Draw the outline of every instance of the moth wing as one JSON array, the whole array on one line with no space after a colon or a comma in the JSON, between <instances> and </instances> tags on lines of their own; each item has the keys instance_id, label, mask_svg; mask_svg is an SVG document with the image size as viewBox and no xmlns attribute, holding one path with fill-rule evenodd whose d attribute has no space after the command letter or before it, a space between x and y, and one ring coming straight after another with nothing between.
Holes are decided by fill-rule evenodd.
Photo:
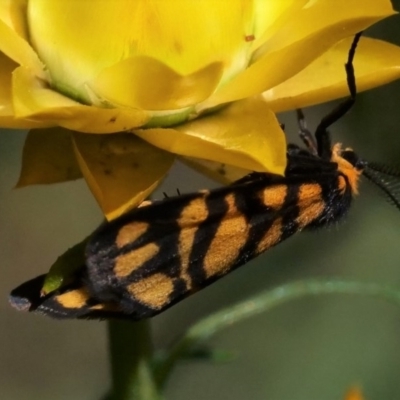
<instances>
[{"instance_id":1,"label":"moth wing","mask_svg":"<svg viewBox=\"0 0 400 400\"><path fill-rule=\"evenodd\" d=\"M170 199L138 209L100 228L88 243L87 252L88 281L91 293L101 301L121 304L124 312L136 318L143 318L155 315L192 293L210 284L257 254L256 238L252 236L253 224L261 237L268 236L267 232L276 218L277 211L264 205L256 192L246 184L215 191ZM273 240L265 239L270 247L279 241L279 227L274 232ZM241 195L239 188L245 190ZM250 201L255 194L254 202Z\"/></svg>"},{"instance_id":2,"label":"moth wing","mask_svg":"<svg viewBox=\"0 0 400 400\"><path fill-rule=\"evenodd\" d=\"M74 277L72 282L63 286L57 290L46 295L41 295L41 290L43 286L46 275L41 275L22 284L16 288L10 293L9 299L10 305L20 311L24 311L35 312L59 319L67 319L71 318L80 319L132 318L124 314L117 304L109 303L102 303L93 298L90 294L88 289L78 274Z\"/></svg>"}]
</instances>

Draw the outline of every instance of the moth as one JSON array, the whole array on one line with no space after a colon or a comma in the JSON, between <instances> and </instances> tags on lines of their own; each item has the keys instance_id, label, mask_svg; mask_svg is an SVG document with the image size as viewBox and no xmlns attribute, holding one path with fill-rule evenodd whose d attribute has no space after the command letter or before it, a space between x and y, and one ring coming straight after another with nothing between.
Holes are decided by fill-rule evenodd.
<instances>
[{"instance_id":1,"label":"moth","mask_svg":"<svg viewBox=\"0 0 400 400\"><path fill-rule=\"evenodd\" d=\"M287 167L284 176L265 173L252 173L228 186L213 190L187 194L152 202L146 202L140 207L98 228L91 237L86 248L86 262L67 283L54 292L40 296L44 275L26 282L11 292L10 303L18 309L38 312L57 318L122 318L137 320L154 316L195 292L209 285L265 251L304 229L322 227L339 221L348 211L354 195L358 193L358 182L362 174L383 190L400 211L400 172L380 165L368 163L357 156L353 150L331 142L328 128L348 111L355 102L356 90L353 60L360 33L353 41L345 67L350 96L319 123L314 136L307 130L301 110L297 111L301 137L305 144L305 148L290 144L287 149Z\"/></svg>"}]
</instances>

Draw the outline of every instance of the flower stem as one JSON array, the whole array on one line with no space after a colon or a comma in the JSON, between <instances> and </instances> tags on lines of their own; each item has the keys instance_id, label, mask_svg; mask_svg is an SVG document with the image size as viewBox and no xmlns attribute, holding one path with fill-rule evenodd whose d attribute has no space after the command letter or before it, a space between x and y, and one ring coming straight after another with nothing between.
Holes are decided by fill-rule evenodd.
<instances>
[{"instance_id":1,"label":"flower stem","mask_svg":"<svg viewBox=\"0 0 400 400\"><path fill-rule=\"evenodd\" d=\"M307 296L316 296L330 294L342 294L371 296L400 305L400 290L394 287L372 283L335 280L319 280L312 279L295 282L291 282L263 292L237 304L218 311L199 321L189 328L177 343L166 352L162 361L155 367L154 375L158 387L163 387L178 361L187 357L192 349L200 346L211 337L222 330L247 319L268 311L287 302Z\"/></svg>"},{"instance_id":2,"label":"flower stem","mask_svg":"<svg viewBox=\"0 0 400 400\"><path fill-rule=\"evenodd\" d=\"M107 399L112 400L159 400L160 397L154 383L153 376L150 365L153 355L153 346L151 336L150 324L148 320L136 322L112 320L108 322L109 344L112 379L112 390Z\"/></svg>"}]
</instances>

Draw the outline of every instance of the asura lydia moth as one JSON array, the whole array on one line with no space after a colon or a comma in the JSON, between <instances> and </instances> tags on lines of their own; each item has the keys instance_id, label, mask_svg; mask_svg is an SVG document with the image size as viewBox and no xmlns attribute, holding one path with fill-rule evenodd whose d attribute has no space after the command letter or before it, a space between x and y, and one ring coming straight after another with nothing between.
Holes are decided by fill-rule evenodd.
<instances>
[{"instance_id":1,"label":"asura lydia moth","mask_svg":"<svg viewBox=\"0 0 400 400\"><path fill-rule=\"evenodd\" d=\"M348 211L362 173L385 192L400 210L399 172L363 161L350 149L342 149L339 143L332 146L327 128L344 115L354 103L356 94L353 60L359 36L357 34L350 49L346 69L350 97L323 119L317 128L314 136L306 129L302 112L298 111L300 134L307 148L289 144L287 151L287 168L284 176L261 173L253 173L224 188L182 195L158 201L150 202L100 227L91 237L86 247L86 262L68 282L55 291L44 296L40 296L44 275L28 281L11 292L10 303L18 309L38 312L58 318L124 318L136 320L153 316L208 285L304 228L322 227L337 221Z\"/></svg>"}]
</instances>

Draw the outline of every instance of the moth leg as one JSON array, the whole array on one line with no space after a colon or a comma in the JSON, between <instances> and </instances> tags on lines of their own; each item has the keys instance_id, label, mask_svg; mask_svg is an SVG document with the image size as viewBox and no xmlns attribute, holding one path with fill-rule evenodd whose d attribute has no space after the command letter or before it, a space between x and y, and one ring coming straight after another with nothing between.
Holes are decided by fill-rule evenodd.
<instances>
[{"instance_id":1,"label":"moth leg","mask_svg":"<svg viewBox=\"0 0 400 400\"><path fill-rule=\"evenodd\" d=\"M165 192L163 192L164 197L165 199L169 199L171 197ZM180 188L176 188L177 196L181 196L182 195L179 189Z\"/></svg>"},{"instance_id":2,"label":"moth leg","mask_svg":"<svg viewBox=\"0 0 400 400\"><path fill-rule=\"evenodd\" d=\"M307 148L313 155L317 156L318 154L317 144L316 140L311 132L307 127L306 121L302 109L298 109L296 110L297 116L297 120L299 128L299 135L302 140L305 144Z\"/></svg>"},{"instance_id":3,"label":"moth leg","mask_svg":"<svg viewBox=\"0 0 400 400\"><path fill-rule=\"evenodd\" d=\"M362 32L358 32L355 36L349 51L347 61L345 65L346 78L350 96L342 102L327 115L322 119L316 130L315 135L318 146L318 153L321 158L329 160L331 157L331 145L330 136L328 130L329 127L341 118L351 109L355 102L357 91L353 62L357 46Z\"/></svg>"},{"instance_id":4,"label":"moth leg","mask_svg":"<svg viewBox=\"0 0 400 400\"><path fill-rule=\"evenodd\" d=\"M230 185L244 184L262 180L265 180L269 175L274 176L271 174L259 172L252 172L235 181Z\"/></svg>"}]
</instances>

